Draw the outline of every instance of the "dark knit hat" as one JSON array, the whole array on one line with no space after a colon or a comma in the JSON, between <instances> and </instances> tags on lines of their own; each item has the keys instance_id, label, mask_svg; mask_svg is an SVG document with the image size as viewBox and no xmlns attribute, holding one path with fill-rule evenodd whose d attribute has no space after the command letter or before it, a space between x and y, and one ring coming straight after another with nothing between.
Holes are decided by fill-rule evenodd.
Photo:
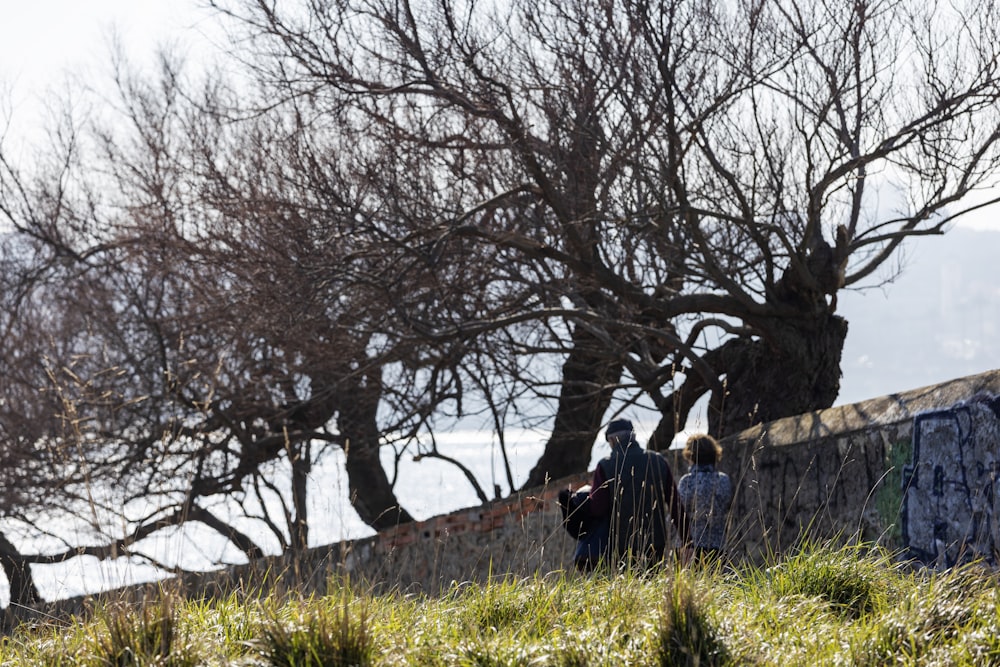
<instances>
[{"instance_id":1,"label":"dark knit hat","mask_svg":"<svg viewBox=\"0 0 1000 667\"><path fill-rule=\"evenodd\" d=\"M606 437L609 436L621 433L629 433L634 430L632 422L626 419L617 420L611 421L606 430Z\"/></svg>"}]
</instances>

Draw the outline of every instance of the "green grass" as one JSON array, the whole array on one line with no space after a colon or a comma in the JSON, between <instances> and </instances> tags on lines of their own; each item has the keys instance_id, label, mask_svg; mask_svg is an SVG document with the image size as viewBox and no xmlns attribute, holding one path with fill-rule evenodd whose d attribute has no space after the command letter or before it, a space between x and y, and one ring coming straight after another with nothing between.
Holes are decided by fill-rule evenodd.
<instances>
[{"instance_id":1,"label":"green grass","mask_svg":"<svg viewBox=\"0 0 1000 667\"><path fill-rule=\"evenodd\" d=\"M837 548L809 545L765 567L671 571L654 574L607 574L499 580L487 585L460 584L437 596L370 593L342 581L331 585L332 595L308 598L271 595L192 601L167 593L142 605L109 604L95 608L85 619L21 626L0 643L0 663L7 665L102 666L163 666L213 665L221 667L378 665L541 666L568 667L606 665L774 666L853 665L1000 665L1000 579L988 570L971 566L942 573L908 569L880 550L857 546Z\"/></svg>"}]
</instances>

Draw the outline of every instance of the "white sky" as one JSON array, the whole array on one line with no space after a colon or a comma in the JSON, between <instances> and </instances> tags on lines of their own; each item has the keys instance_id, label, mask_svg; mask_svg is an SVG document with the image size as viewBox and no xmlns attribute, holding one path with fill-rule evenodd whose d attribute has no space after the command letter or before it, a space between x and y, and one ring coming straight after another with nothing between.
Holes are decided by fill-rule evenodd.
<instances>
[{"instance_id":1,"label":"white sky","mask_svg":"<svg viewBox=\"0 0 1000 667\"><path fill-rule=\"evenodd\" d=\"M150 56L158 45L167 42L177 43L183 51L193 55L212 52L211 35L218 37L217 23L199 0L0 0L0 102L5 92L10 94L15 128L23 128L32 118L45 113L45 98L58 93L67 76L91 77L108 68L111 34L116 33L131 57L141 60ZM1000 207L995 206L961 219L959 225L1000 230Z\"/></svg>"},{"instance_id":2,"label":"white sky","mask_svg":"<svg viewBox=\"0 0 1000 667\"><path fill-rule=\"evenodd\" d=\"M210 13L195 0L0 0L0 70L5 78L13 75L21 79L20 83L50 80L63 68L106 58L108 33L113 27L119 30L126 46L138 53L145 49L151 50L159 40L182 38L189 41L200 39L199 32L211 23Z\"/></svg>"},{"instance_id":3,"label":"white sky","mask_svg":"<svg viewBox=\"0 0 1000 667\"><path fill-rule=\"evenodd\" d=\"M109 70L112 36L116 35L128 54L140 62L152 55L161 43L175 43L186 53L208 52L208 36L214 25L210 13L196 0L0 0L0 92L10 95L16 127L20 127L44 111L46 98L62 93L67 76L87 80L101 80L98 75Z\"/></svg>"},{"instance_id":4,"label":"white sky","mask_svg":"<svg viewBox=\"0 0 1000 667\"><path fill-rule=\"evenodd\" d=\"M968 214L959 219L956 224L970 229L1000 231L1000 204L994 204L990 206ZM974 200L986 201L1000 196L1000 188L995 188L990 191L975 194Z\"/></svg>"}]
</instances>

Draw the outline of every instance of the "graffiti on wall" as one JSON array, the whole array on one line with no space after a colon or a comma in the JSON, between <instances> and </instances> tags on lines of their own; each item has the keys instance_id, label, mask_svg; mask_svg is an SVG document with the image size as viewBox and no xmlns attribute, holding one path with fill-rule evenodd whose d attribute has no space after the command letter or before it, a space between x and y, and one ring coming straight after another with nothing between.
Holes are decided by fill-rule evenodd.
<instances>
[{"instance_id":1,"label":"graffiti on wall","mask_svg":"<svg viewBox=\"0 0 1000 667\"><path fill-rule=\"evenodd\" d=\"M1000 397L981 396L944 409L921 413L915 417L912 440L912 460L903 473L902 533L904 546L912 557L929 566L947 567L974 560L983 560L993 565L1000 561L1000 431Z\"/></svg>"}]
</instances>

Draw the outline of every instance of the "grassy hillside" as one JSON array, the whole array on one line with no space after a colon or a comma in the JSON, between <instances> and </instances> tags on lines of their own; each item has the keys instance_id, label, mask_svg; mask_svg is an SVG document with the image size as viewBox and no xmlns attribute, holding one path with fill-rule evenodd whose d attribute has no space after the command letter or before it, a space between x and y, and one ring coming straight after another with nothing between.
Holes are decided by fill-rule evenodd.
<instances>
[{"instance_id":1,"label":"grassy hillside","mask_svg":"<svg viewBox=\"0 0 1000 667\"><path fill-rule=\"evenodd\" d=\"M301 599L254 594L213 601L190 601L170 592L142 606L109 604L95 608L85 619L23 626L3 641L0 658L3 665L284 665L542 665L565 666L602 665L977 665L1000 664L1000 587L994 573L973 566L942 573L909 570L880 551L856 547L836 549L809 547L768 567L579 577L572 575L520 581L499 581L487 586L455 584L443 595L372 594L347 585L334 587L337 593L323 598Z\"/></svg>"}]
</instances>

